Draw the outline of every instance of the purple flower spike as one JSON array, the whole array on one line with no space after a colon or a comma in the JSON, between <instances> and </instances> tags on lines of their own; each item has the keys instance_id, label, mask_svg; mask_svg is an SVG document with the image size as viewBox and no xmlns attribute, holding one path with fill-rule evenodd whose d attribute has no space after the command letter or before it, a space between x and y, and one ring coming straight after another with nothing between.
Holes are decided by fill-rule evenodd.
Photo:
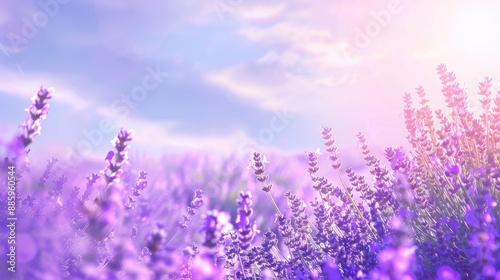
<instances>
[{"instance_id":1,"label":"purple flower spike","mask_svg":"<svg viewBox=\"0 0 500 280\"><path fill-rule=\"evenodd\" d=\"M142 190L146 188L147 186L147 184L146 177L148 173L144 171L141 171L140 174L140 176L138 180L135 185L135 188L138 190Z\"/></svg>"},{"instance_id":2,"label":"purple flower spike","mask_svg":"<svg viewBox=\"0 0 500 280\"><path fill-rule=\"evenodd\" d=\"M316 177L316 173L317 173L319 169L318 162L318 158L321 154L321 153L319 148L312 152L306 152L306 156L308 157L309 165L308 172L313 179Z\"/></svg>"},{"instance_id":3,"label":"purple flower spike","mask_svg":"<svg viewBox=\"0 0 500 280\"><path fill-rule=\"evenodd\" d=\"M333 168L337 170L341 168L341 163L339 160L340 153L338 149L334 144L335 144L335 139L334 141L331 131L332 133L332 128L324 127L323 128L322 135L326 149L326 150L330 155L327 157L333 162L332 167Z\"/></svg>"},{"instance_id":4,"label":"purple flower spike","mask_svg":"<svg viewBox=\"0 0 500 280\"><path fill-rule=\"evenodd\" d=\"M269 193L272 189L272 184L268 184L269 177L266 173L265 167L269 162L266 157L267 156L261 156L261 154L257 152L255 152L251 161L249 167L249 169L253 169L258 181L264 184L263 185L262 189L263 191Z\"/></svg>"},{"instance_id":5,"label":"purple flower spike","mask_svg":"<svg viewBox=\"0 0 500 280\"><path fill-rule=\"evenodd\" d=\"M237 202L239 207L237 216L236 220L236 224L238 228L238 234L240 242L240 247L244 250L248 249L252 242L255 236L259 231L257 230L255 222L251 223L250 218L253 213L252 203L253 205L252 196L250 192L240 192L240 198Z\"/></svg>"},{"instance_id":6,"label":"purple flower spike","mask_svg":"<svg viewBox=\"0 0 500 280\"><path fill-rule=\"evenodd\" d=\"M146 175L147 177L147 172L143 171L140 171L139 177L135 184L135 185L132 189L132 194L128 197L130 202L126 204L125 207L127 210L131 210L134 206L134 204L136 201L136 197L138 197L141 195L141 191L145 189L146 188L148 183L147 180Z\"/></svg>"},{"instance_id":7,"label":"purple flower spike","mask_svg":"<svg viewBox=\"0 0 500 280\"><path fill-rule=\"evenodd\" d=\"M199 209L203 204L203 199L201 198L196 198L191 202L190 206L195 209Z\"/></svg>"},{"instance_id":8,"label":"purple flower spike","mask_svg":"<svg viewBox=\"0 0 500 280\"><path fill-rule=\"evenodd\" d=\"M187 214L183 215L183 219L179 224L181 228L182 229L187 228L188 224L188 222L190 222L192 217L196 214L197 210L201 208L204 204L203 197L204 192L201 190L195 190L195 195L194 197L187 208Z\"/></svg>"},{"instance_id":9,"label":"purple flower spike","mask_svg":"<svg viewBox=\"0 0 500 280\"><path fill-rule=\"evenodd\" d=\"M118 183L123 172L121 168L124 164L128 164L128 151L129 147L127 142L132 141L133 131L128 131L122 128L121 128L115 139L111 142L114 146L117 152L116 154L112 151L108 152L108 153L105 159L108 163L108 164L102 172L105 176L107 185L113 182ZM112 161L114 155L114 164Z\"/></svg>"},{"instance_id":10,"label":"purple flower spike","mask_svg":"<svg viewBox=\"0 0 500 280\"><path fill-rule=\"evenodd\" d=\"M27 117L23 124L19 126L22 130L22 134L17 137L10 146L11 150L17 154L22 150L29 146L33 141L35 137L41 134L41 121L45 119L48 113L50 105L45 101L52 98L54 93L54 89L52 88L47 89L41 86L38 92L32 99L32 104L25 111L29 112L29 117Z\"/></svg>"}]
</instances>

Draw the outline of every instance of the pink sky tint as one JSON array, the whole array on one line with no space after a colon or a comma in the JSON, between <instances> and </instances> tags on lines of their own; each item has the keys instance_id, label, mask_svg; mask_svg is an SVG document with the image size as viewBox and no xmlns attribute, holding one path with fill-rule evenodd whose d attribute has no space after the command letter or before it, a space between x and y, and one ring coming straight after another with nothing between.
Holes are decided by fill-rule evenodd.
<instances>
[{"instance_id":1,"label":"pink sky tint","mask_svg":"<svg viewBox=\"0 0 500 280\"><path fill-rule=\"evenodd\" d=\"M492 11L498 10L499 5L493 1L472 2L468 1L432 1L388 0L382 1L338 1L328 4L324 1L305 4L300 1L291 2L286 9L280 9L273 21L255 23L244 19L239 31L244 38L268 50L254 63L245 63L208 75L210 81L225 86L235 94L248 97L265 107L284 107L313 114L321 112L323 122L350 122L342 132L354 135L350 129L365 124L364 117L381 122L380 127L392 128L384 134L370 131L365 132L385 137L371 142L391 144L401 142L400 137L405 134L401 129L403 121L401 113L402 97L405 92L413 92L418 85L424 86L431 100L431 105L437 108L443 104L438 77L435 70L436 66L441 63L447 64L449 69L456 72L458 81L464 82L473 92L484 75L500 77L500 72L489 62L498 56L495 51L500 45L494 30L500 23ZM345 46L356 48L355 52L345 52Z\"/></svg>"},{"instance_id":2,"label":"pink sky tint","mask_svg":"<svg viewBox=\"0 0 500 280\"><path fill-rule=\"evenodd\" d=\"M54 102L53 120L44 127L44 135L61 135L50 131L63 131L75 138L73 144L82 139L82 130L92 129L115 98L125 93L142 78L145 64L164 63L172 73L172 79L162 84L153 100L144 103L119 125L128 127L143 123L141 137L152 139L159 134L161 139L150 144L137 138L138 147L143 144L152 150L173 150L179 147L227 151L231 147L236 147L247 137L253 137L268 125L268 119L260 117L274 110L285 109L297 115L297 123L275 138L268 148L277 149L289 142L296 149L307 149L316 144L321 126L332 126L340 145L355 146L356 132L363 131L373 146L394 146L405 145L404 121L402 117L402 95L420 85L424 86L434 110L444 103L435 67L444 62L473 93L485 74L500 80L500 71L496 66L500 41L497 31L500 21L495 13L500 7L495 1L413 1L409 0L339 1L241 1L227 12L227 17L219 18L213 4L216 0L200 3L196 1L173 1L144 3L138 1L124 2L114 1L69 2L20 52L1 57L5 63L0 69L6 78L0 87L7 98L19 97L26 98L41 83L55 87L60 96ZM22 16L29 17L42 8L37 1L27 1L17 6L1 2L0 8L10 13L0 13L0 31L2 47L8 48L7 32L22 32ZM97 114L80 114L85 107L99 108ZM220 114L221 118L201 119L196 112L213 115ZM221 107L220 111L207 110L207 101ZM165 127L165 123L180 123L182 130ZM15 65L21 65L25 76L21 74ZM183 63L172 63L172 58L177 58ZM213 135L199 135L208 131L213 131ZM165 104L159 113L157 104ZM180 114L179 107L189 108ZM46 141L53 144L55 136Z\"/></svg>"}]
</instances>

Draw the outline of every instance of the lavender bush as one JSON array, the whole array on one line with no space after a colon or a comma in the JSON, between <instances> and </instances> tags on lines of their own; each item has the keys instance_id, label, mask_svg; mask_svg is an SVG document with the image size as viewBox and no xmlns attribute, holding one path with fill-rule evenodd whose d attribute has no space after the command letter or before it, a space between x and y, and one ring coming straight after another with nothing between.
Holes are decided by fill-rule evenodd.
<instances>
[{"instance_id":1,"label":"lavender bush","mask_svg":"<svg viewBox=\"0 0 500 280\"><path fill-rule=\"evenodd\" d=\"M29 116L21 127L22 133L8 144L2 167L4 186L15 184L15 225L16 265L2 261L2 279L500 279L499 193L500 189L500 93L493 94L492 78L485 78L478 88L482 106L482 112L471 112L467 105L467 93L443 64L437 67L447 108L431 110L424 87L416 87L416 96L408 93L404 96L404 120L408 134L409 150L400 147L386 148L384 160L374 156L364 135L357 135L368 173L343 165L332 128L323 128L321 135L325 148L307 152L299 158L282 158L277 155L253 154L248 165L235 158L217 159L201 155L168 156L164 161L154 163L128 156L134 133L123 128L119 131L101 165L101 171L91 165L83 166L76 175L58 168L57 158L48 159L43 172L36 173L28 158L28 147L40 132L41 122L49 112L47 101L53 97L54 90L41 87L28 110ZM2 188L0 218L6 222L11 215L12 205L7 188ZM10 255L9 231L0 231L2 257ZM86 176L84 182L78 182L78 176ZM297 175L301 169L306 176Z\"/></svg>"}]
</instances>

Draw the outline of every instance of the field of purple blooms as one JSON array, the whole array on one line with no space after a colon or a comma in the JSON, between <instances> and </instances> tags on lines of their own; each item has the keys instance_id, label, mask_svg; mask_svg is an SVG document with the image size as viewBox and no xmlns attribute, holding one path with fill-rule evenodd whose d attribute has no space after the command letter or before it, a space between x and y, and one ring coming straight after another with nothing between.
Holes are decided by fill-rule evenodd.
<instances>
[{"instance_id":1,"label":"field of purple blooms","mask_svg":"<svg viewBox=\"0 0 500 280\"><path fill-rule=\"evenodd\" d=\"M28 147L40 133L42 121L48 116L50 99L55 98L54 90L41 87L27 110L30 114L21 126L22 132L2 149L5 153L1 164L0 219L4 224L0 232L1 256L1 279L439 279L500 279L500 92L493 93L492 78L486 78L478 86L482 112L472 112L467 104L467 93L446 66L440 64L437 69L447 107L436 111L431 109L423 87L416 87L416 95L405 93L403 112L411 149L388 147L382 160L374 156L363 133L357 135L368 173L343 165L341 154L335 143L333 129L325 127L320 135L325 146L298 156L263 155L257 151L245 161L236 157L222 158L199 154L165 155L158 163L129 156L130 144L134 137L133 132L125 129L119 130L100 169L91 164L79 166L77 175L58 167L58 159L50 158L45 166L33 166Z\"/></svg>"}]
</instances>

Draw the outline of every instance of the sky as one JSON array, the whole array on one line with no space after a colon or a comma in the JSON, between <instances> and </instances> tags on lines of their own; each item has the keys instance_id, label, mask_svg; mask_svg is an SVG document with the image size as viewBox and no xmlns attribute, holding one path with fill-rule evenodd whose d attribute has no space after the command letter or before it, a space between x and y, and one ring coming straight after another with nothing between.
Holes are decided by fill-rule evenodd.
<instances>
[{"instance_id":1,"label":"sky","mask_svg":"<svg viewBox=\"0 0 500 280\"><path fill-rule=\"evenodd\" d=\"M0 1L0 129L3 141L18 132L31 99L41 85L56 89L48 118L42 122L42 133L31 147L34 153L57 156L69 165L83 158L102 158L111 147L110 143L120 127L136 131L132 147L135 153L154 155L192 151L207 151L216 153L246 155L254 150L293 153L313 150L322 146L321 131L323 126L332 127L339 146L345 153L360 151L356 143L356 133L363 132L380 157L384 148L390 146L407 146L402 111L402 97L405 92L415 93L415 87L423 85L435 109L443 105L439 81L435 69L438 64L445 63L469 91L472 105L477 106L477 83L487 76L493 77L497 87L500 75L498 66L500 41L498 27L500 20L494 12L500 8L496 1L446 1L376 0L314 1L296 0L280 1L246 0L122 1L26 0L28 1Z\"/></svg>"}]
</instances>

